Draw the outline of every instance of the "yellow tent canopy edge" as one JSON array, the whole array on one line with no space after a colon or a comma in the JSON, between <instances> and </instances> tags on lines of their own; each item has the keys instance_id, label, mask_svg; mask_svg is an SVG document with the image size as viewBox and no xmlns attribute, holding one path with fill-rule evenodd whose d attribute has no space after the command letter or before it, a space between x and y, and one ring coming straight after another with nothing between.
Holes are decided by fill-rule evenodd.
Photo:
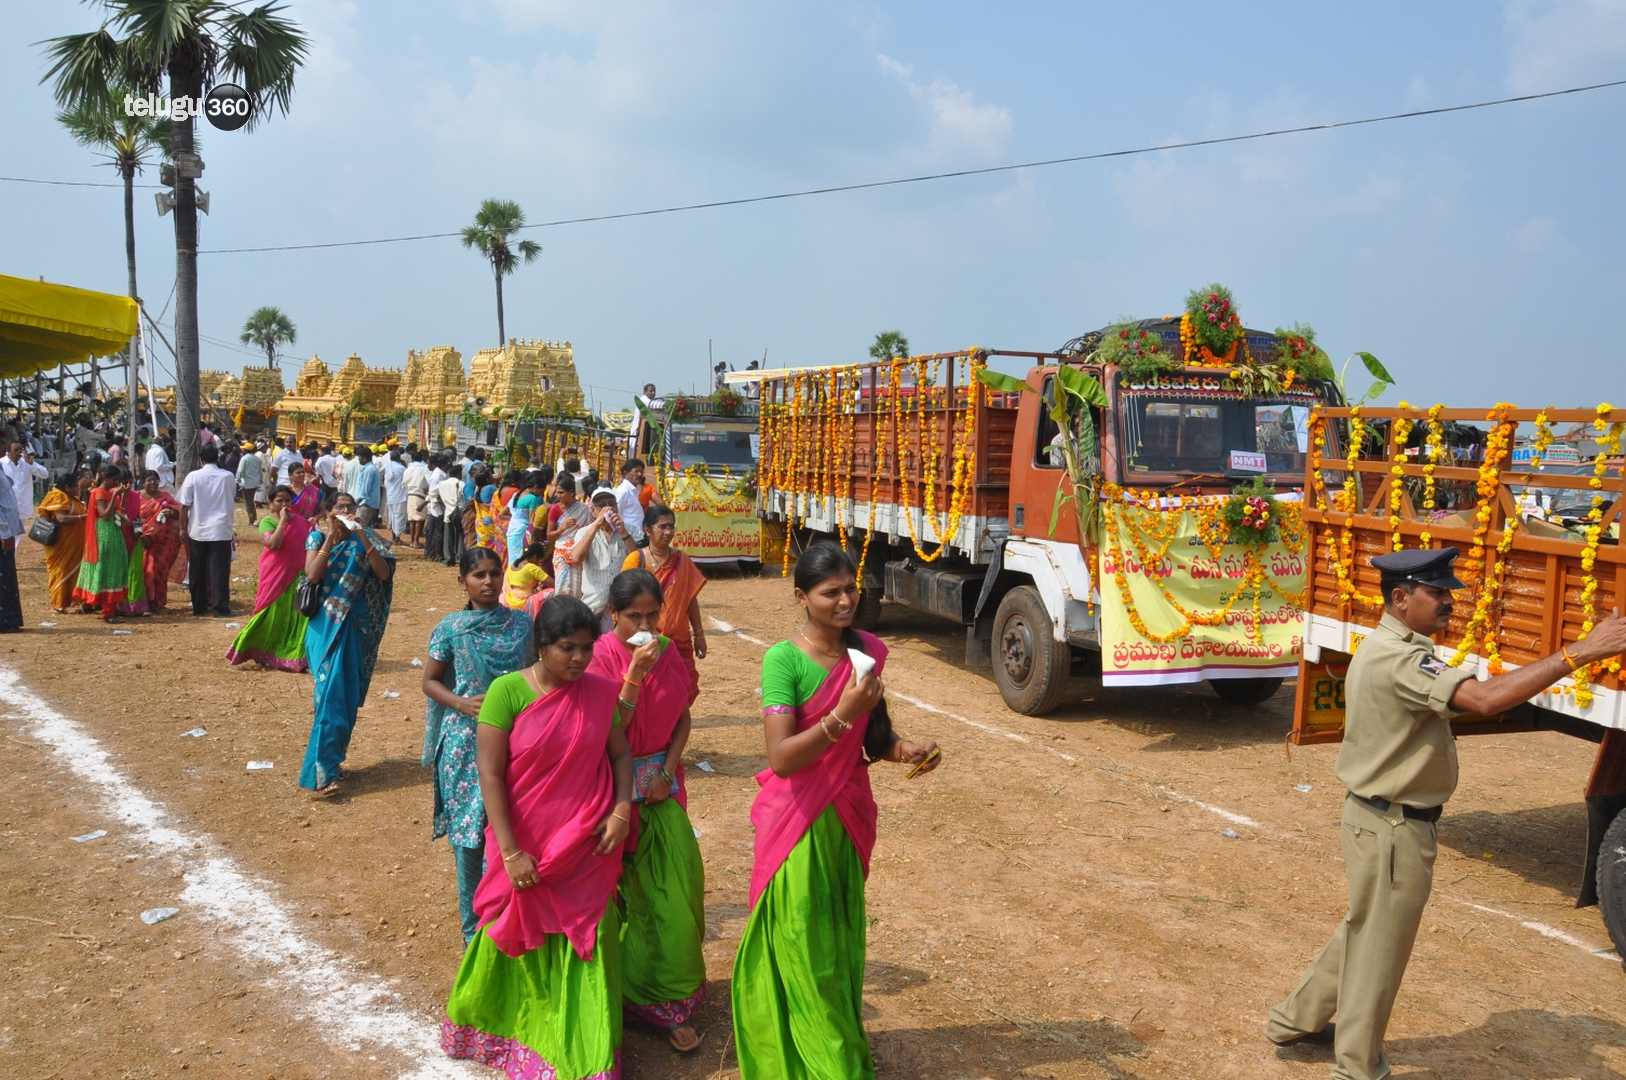
<instances>
[{"instance_id":1,"label":"yellow tent canopy edge","mask_svg":"<svg viewBox=\"0 0 1626 1080\"><path fill-rule=\"evenodd\" d=\"M0 274L0 378L18 378L63 364L83 363L92 356L107 356L123 351L137 328L138 305L129 297Z\"/></svg>"}]
</instances>

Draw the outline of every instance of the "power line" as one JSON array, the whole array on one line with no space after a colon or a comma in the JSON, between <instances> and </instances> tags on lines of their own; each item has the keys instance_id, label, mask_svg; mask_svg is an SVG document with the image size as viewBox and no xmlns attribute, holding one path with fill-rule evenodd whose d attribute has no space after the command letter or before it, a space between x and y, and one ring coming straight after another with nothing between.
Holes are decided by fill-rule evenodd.
<instances>
[{"instance_id":1,"label":"power line","mask_svg":"<svg viewBox=\"0 0 1626 1080\"><path fill-rule=\"evenodd\" d=\"M10 176L0 176L0 181L18 183L53 186L112 188L123 188L124 184L120 182L96 182L18 177ZM158 189L164 186L156 184L138 184L131 185L139 189Z\"/></svg>"},{"instance_id":2,"label":"power line","mask_svg":"<svg viewBox=\"0 0 1626 1080\"><path fill-rule=\"evenodd\" d=\"M1449 114L1626 86L1624 79L1529 94L1352 119L1115 150L842 185L834 185L770 194L560 219L523 226L527 229L540 229L737 206L993 174L1170 151L1237 143L1289 135L1336 130L1385 122ZM460 230L358 240L201 250L198 254L236 254L310 250L378 245L458 237Z\"/></svg>"}]
</instances>

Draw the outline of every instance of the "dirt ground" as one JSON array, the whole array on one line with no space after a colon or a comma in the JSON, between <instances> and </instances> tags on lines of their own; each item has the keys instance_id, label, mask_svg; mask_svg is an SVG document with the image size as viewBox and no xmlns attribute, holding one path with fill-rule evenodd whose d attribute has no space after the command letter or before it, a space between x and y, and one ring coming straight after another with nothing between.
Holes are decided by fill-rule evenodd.
<instances>
[{"instance_id":1,"label":"dirt ground","mask_svg":"<svg viewBox=\"0 0 1626 1080\"><path fill-rule=\"evenodd\" d=\"M95 738L121 776L160 806L193 846L144 844L109 809L104 792L45 744L26 710L0 705L0 957L0 1074L11 1078L469 1075L434 1060L433 1030L461 954L451 856L430 840L430 779L418 763L425 716L416 667L435 621L463 602L453 571L405 552L377 673L346 764L356 777L341 800L312 803L294 785L310 722L308 677L226 667L227 622L178 614L130 622L119 637L90 617L49 613L38 551L24 541L22 583L30 631L0 640L0 667ZM1290 692L1259 708L1223 707L1207 688L1102 692L1041 720L1011 714L988 679L963 670L957 629L889 607L881 631L892 650L887 679L898 729L942 744L946 763L934 776L912 781L888 767L874 775L882 822L867 895L871 922L865 1013L880 1072L887 1077L1301 1078L1326 1076L1331 1056L1319 1049L1274 1050L1261 1036L1266 1009L1291 986L1343 913L1334 747L1286 749ZM1397 1077L1626 1078L1626 980L1594 910L1573 908L1591 746L1554 733L1464 742L1464 781L1441 824L1435 891L1388 1036ZM655 1035L628 1029L626 1077L735 1077L728 1019L729 969L746 914L753 773L764 765L755 691L763 644L791 635L798 618L786 581L722 574L706 588L703 607L734 631L713 630L687 763L707 877L709 1001L699 1019L707 1042L694 1058L677 1059ZM265 893L314 952L273 955L244 943L262 917L225 923L182 897L222 857ZM415 1038L357 1023L335 992L382 980ZM234 604L245 613L253 594L254 550L245 543L235 564ZM179 917L147 927L137 913L163 904L182 908ZM98 828L110 835L81 845L69 839Z\"/></svg>"}]
</instances>

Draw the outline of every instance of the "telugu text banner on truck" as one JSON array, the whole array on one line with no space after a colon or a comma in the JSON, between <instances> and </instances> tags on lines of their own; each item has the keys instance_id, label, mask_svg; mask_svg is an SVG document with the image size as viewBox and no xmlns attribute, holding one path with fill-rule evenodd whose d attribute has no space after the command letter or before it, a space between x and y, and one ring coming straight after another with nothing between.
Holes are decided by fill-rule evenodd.
<instances>
[{"instance_id":1,"label":"telugu text banner on truck","mask_svg":"<svg viewBox=\"0 0 1626 1080\"><path fill-rule=\"evenodd\" d=\"M664 479L663 495L676 517L675 546L697 561L723 561L756 560L760 558L761 533L754 494L746 483L728 480L714 481L697 471L668 474Z\"/></svg>"},{"instance_id":2,"label":"telugu text banner on truck","mask_svg":"<svg viewBox=\"0 0 1626 1080\"><path fill-rule=\"evenodd\" d=\"M1274 541L1256 545L1207 541L1200 517L1223 512L1212 500L1188 510L1138 507L1125 501L1104 515L1104 540L1100 554L1101 581L1113 583L1101 589L1102 683L1109 686L1188 683L1223 676L1278 678L1294 675L1302 643L1304 567L1303 532L1293 505L1280 500L1268 511L1294 521Z\"/></svg>"}]
</instances>

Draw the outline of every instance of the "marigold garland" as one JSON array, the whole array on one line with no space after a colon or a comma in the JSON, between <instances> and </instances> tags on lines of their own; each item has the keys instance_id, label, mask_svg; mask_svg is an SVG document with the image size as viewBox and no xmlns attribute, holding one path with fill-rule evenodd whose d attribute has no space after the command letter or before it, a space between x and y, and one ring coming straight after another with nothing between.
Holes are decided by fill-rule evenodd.
<instances>
[{"instance_id":1,"label":"marigold garland","mask_svg":"<svg viewBox=\"0 0 1626 1080\"><path fill-rule=\"evenodd\" d=\"M1623 422L1609 422L1614 407L1606 402L1597 406L1595 418L1592 423L1599 448L1588 483L1593 492L1586 522L1581 560L1583 579L1581 596L1583 620L1579 637L1586 638L1596 625L1598 581L1595 570L1598 549L1601 541L1604 498L1601 492L1608 459L1621 453ZM1575 700L1579 708L1589 708L1594 698L1593 683L1605 673L1619 675L1622 661L1617 657L1577 668L1573 674Z\"/></svg>"},{"instance_id":2,"label":"marigold garland","mask_svg":"<svg viewBox=\"0 0 1626 1080\"><path fill-rule=\"evenodd\" d=\"M1401 512L1404 499L1404 466L1407 458L1406 449L1414 423L1410 418L1396 417L1391 428L1392 462L1390 468L1391 478L1388 496L1389 516L1388 520L1391 532L1391 546L1394 551L1403 551L1404 542L1400 527L1402 522ZM1408 402L1402 401L1398 404L1401 409L1412 408Z\"/></svg>"},{"instance_id":3,"label":"marigold garland","mask_svg":"<svg viewBox=\"0 0 1626 1080\"><path fill-rule=\"evenodd\" d=\"M1430 516L1436 508L1436 495L1437 489L1436 470L1445 453L1443 425L1440 420L1444 407L1440 402L1429 408L1426 419L1428 429L1425 441L1425 449L1423 514L1425 521L1424 528L1419 537L1419 547L1426 548L1431 547L1432 535L1428 527L1431 520Z\"/></svg>"}]
</instances>

